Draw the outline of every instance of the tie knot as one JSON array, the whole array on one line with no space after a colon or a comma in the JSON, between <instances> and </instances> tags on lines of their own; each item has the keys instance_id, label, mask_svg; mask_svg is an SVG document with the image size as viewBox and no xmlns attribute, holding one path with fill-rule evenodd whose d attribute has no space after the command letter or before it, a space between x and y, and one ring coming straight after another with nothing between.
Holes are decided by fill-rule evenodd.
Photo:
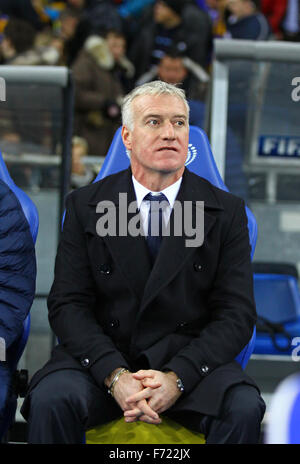
<instances>
[{"instance_id":1,"label":"tie knot","mask_svg":"<svg viewBox=\"0 0 300 464\"><path fill-rule=\"evenodd\" d=\"M163 193L153 194L149 192L144 198L144 200L148 200L152 202L156 202L161 203L161 202L165 201L169 203L167 198Z\"/></svg>"}]
</instances>

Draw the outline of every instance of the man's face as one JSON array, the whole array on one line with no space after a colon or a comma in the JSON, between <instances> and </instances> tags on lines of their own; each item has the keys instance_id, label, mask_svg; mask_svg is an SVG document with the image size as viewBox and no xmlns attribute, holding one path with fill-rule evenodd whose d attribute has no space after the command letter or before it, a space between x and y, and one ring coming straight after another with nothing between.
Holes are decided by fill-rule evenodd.
<instances>
[{"instance_id":1,"label":"man's face","mask_svg":"<svg viewBox=\"0 0 300 464\"><path fill-rule=\"evenodd\" d=\"M126 46L125 41L122 37L118 37L112 34L108 34L107 39L107 43L111 53L116 61L118 61L125 54L125 50Z\"/></svg>"},{"instance_id":2,"label":"man's face","mask_svg":"<svg viewBox=\"0 0 300 464\"><path fill-rule=\"evenodd\" d=\"M10 40L8 39L4 36L2 40L0 45L2 54L5 59L7 59L11 58L14 54L14 50Z\"/></svg>"},{"instance_id":3,"label":"man's face","mask_svg":"<svg viewBox=\"0 0 300 464\"><path fill-rule=\"evenodd\" d=\"M188 151L189 131L187 111L183 101L178 97L170 95L162 95L158 96L144 95L135 98L132 103L132 107L134 118L134 125L132 131L124 126L122 133L124 143L127 149L131 151L131 165L133 174L141 178L149 173L158 172L163 174L170 173L177 173L182 174Z\"/></svg>"},{"instance_id":4,"label":"man's face","mask_svg":"<svg viewBox=\"0 0 300 464\"><path fill-rule=\"evenodd\" d=\"M163 24L168 21L174 17L174 11L170 8L162 1L157 1L154 6L154 18L155 22L159 24Z\"/></svg>"},{"instance_id":5,"label":"man's face","mask_svg":"<svg viewBox=\"0 0 300 464\"><path fill-rule=\"evenodd\" d=\"M83 8L85 5L85 0L67 0L67 3L73 7L76 8Z\"/></svg>"},{"instance_id":6,"label":"man's face","mask_svg":"<svg viewBox=\"0 0 300 464\"><path fill-rule=\"evenodd\" d=\"M75 34L77 26L79 21L78 19L71 16L66 16L61 22L61 37L65 40L69 40L73 38Z\"/></svg>"},{"instance_id":7,"label":"man's face","mask_svg":"<svg viewBox=\"0 0 300 464\"><path fill-rule=\"evenodd\" d=\"M247 7L248 6L246 1L242 0L227 0L226 5L230 12L237 17L243 17L245 13L245 11Z\"/></svg>"},{"instance_id":8,"label":"man's face","mask_svg":"<svg viewBox=\"0 0 300 464\"><path fill-rule=\"evenodd\" d=\"M159 65L158 72L159 78L165 82L172 84L178 84L183 82L187 75L187 71L183 63L181 58L174 58L165 56L161 61Z\"/></svg>"}]
</instances>

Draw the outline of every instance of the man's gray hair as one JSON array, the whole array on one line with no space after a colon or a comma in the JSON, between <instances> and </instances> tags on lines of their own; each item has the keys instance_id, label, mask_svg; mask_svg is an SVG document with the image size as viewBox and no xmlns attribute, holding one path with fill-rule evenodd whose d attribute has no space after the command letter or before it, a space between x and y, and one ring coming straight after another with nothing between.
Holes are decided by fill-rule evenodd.
<instances>
[{"instance_id":1,"label":"man's gray hair","mask_svg":"<svg viewBox=\"0 0 300 464\"><path fill-rule=\"evenodd\" d=\"M159 80L157 80L142 85L135 88L128 94L125 97L122 104L122 122L129 130L133 130L134 118L132 107L132 101L137 97L145 95L150 95L154 96L163 95L168 95L175 96L182 100L185 106L187 111L187 115L189 116L189 106L184 91L176 86Z\"/></svg>"}]
</instances>

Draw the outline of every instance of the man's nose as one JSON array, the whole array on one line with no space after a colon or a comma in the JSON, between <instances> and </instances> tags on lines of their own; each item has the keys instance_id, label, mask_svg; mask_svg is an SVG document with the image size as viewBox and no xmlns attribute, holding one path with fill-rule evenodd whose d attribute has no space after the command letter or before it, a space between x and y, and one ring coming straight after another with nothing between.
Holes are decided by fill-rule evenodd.
<instances>
[{"instance_id":1,"label":"man's nose","mask_svg":"<svg viewBox=\"0 0 300 464\"><path fill-rule=\"evenodd\" d=\"M166 121L163 127L162 137L166 139L174 139L175 137L175 130L173 125L170 121Z\"/></svg>"}]
</instances>

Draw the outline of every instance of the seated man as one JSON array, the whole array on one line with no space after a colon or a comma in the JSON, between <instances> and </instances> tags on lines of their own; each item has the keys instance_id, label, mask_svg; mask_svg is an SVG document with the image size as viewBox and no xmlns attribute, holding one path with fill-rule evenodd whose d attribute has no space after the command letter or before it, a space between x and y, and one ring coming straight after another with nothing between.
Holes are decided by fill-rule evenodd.
<instances>
[{"instance_id":1,"label":"seated man","mask_svg":"<svg viewBox=\"0 0 300 464\"><path fill-rule=\"evenodd\" d=\"M261 422L265 407L256 385L234 360L251 337L256 318L253 296L249 238L244 204L242 200L216 188L207 181L185 168L189 140L188 107L183 90L158 80L135 88L124 100L122 138L130 156L130 168L73 192L67 197L65 221L56 259L54 280L48 300L50 325L61 343L54 348L50 361L34 375L21 412L29 424L29 443L82 443L84 430L123 416L126 423L138 420L159 425L163 414L204 434L208 443L256 443L259 438ZM197 236L204 226L203 240ZM163 197L162 207L156 208ZM204 214L200 213L204 201Z\"/></svg>"},{"instance_id":2,"label":"seated man","mask_svg":"<svg viewBox=\"0 0 300 464\"><path fill-rule=\"evenodd\" d=\"M21 207L15 195L4 182L0 179L0 251L1 255L0 266L0 287L1 291L0 302L0 423L2 421L8 396L10 392L11 378L11 373L7 363L7 351L16 340L21 336L23 329L23 324L32 304L35 292L36 268L35 248L28 223L24 215ZM5 384L9 388L2 388Z\"/></svg>"}]
</instances>

